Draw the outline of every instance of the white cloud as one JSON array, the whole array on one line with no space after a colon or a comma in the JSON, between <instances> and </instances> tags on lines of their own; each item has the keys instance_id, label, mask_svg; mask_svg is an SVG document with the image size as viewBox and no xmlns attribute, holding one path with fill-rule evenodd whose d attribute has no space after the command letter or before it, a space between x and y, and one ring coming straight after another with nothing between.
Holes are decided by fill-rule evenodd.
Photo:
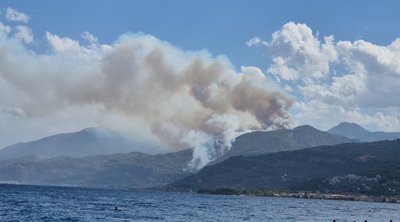
<instances>
[{"instance_id":1,"label":"white cloud","mask_svg":"<svg viewBox=\"0 0 400 222\"><path fill-rule=\"evenodd\" d=\"M52 49L56 52L63 52L70 51L77 52L81 50L81 47L78 41L70 39L71 38L63 38L56 35L49 33L51 32L46 32L46 37Z\"/></svg>"},{"instance_id":2,"label":"white cloud","mask_svg":"<svg viewBox=\"0 0 400 222\"><path fill-rule=\"evenodd\" d=\"M294 91L292 87L289 85L285 85L283 89L287 91L288 92L293 92Z\"/></svg>"},{"instance_id":3,"label":"white cloud","mask_svg":"<svg viewBox=\"0 0 400 222\"><path fill-rule=\"evenodd\" d=\"M97 38L86 31L83 38L91 43L88 47L83 45L78 41L65 37L61 37L57 35L53 34L49 32L46 32L46 38L50 46L54 52L59 55L91 60L95 58L97 59L103 56L108 51L112 49L112 47L108 45L102 45L97 43Z\"/></svg>"},{"instance_id":4,"label":"white cloud","mask_svg":"<svg viewBox=\"0 0 400 222\"><path fill-rule=\"evenodd\" d=\"M361 40L355 41L354 43L348 42L338 42L337 47L340 52L341 58L346 68L356 75L362 76L364 77L359 79L360 83L349 84L349 88L356 88L362 84L364 85L365 90L357 96L358 101L357 102L360 106L377 107L400 106L400 101L394 95L400 95L400 47L400 42L397 38L394 42L387 46L380 46ZM346 74L342 76L345 78Z\"/></svg>"},{"instance_id":5,"label":"white cloud","mask_svg":"<svg viewBox=\"0 0 400 222\"><path fill-rule=\"evenodd\" d=\"M327 130L341 122L347 121L348 122L355 122L365 127L370 130L391 131L399 131L400 119L399 113L391 113L389 108L369 111L358 108L353 108L343 107L336 104L331 104L322 102L315 100L310 101L296 103L294 107L296 111L293 115L296 120L298 125L306 124L310 124L324 130Z\"/></svg>"},{"instance_id":6,"label":"white cloud","mask_svg":"<svg viewBox=\"0 0 400 222\"><path fill-rule=\"evenodd\" d=\"M400 109L400 101L397 97L400 93L400 39L395 40L387 46L377 45L363 40L334 42L333 36L323 37L324 41L321 43L318 36L313 35L312 31L306 24L296 24L291 22L286 24L272 35L272 40L266 45L268 53L271 57L272 63L268 69L269 73L278 76L282 85L290 83L300 99L297 104L300 112L296 114L298 120L305 121L311 124L325 128L327 123L335 125L337 121L352 121L362 123L381 130L400 130L400 116L389 112L389 110Z\"/></svg>"},{"instance_id":7,"label":"white cloud","mask_svg":"<svg viewBox=\"0 0 400 222\"><path fill-rule=\"evenodd\" d=\"M7 8L6 11L6 19L11 21L22 22L27 23L29 21L30 17L27 15L12 8Z\"/></svg>"},{"instance_id":8,"label":"white cloud","mask_svg":"<svg viewBox=\"0 0 400 222\"><path fill-rule=\"evenodd\" d=\"M250 47L255 46L266 45L267 43L257 36L252 38L246 42L246 45Z\"/></svg>"},{"instance_id":9,"label":"white cloud","mask_svg":"<svg viewBox=\"0 0 400 222\"><path fill-rule=\"evenodd\" d=\"M313 34L311 29L306 24L296 24L291 22L286 24L279 30L273 33L271 42L267 43L268 50L273 62L267 71L278 76L284 80L300 80L307 81L324 77L329 73L329 63L337 60L337 53L334 47L334 40L332 36L325 37L322 44Z\"/></svg>"},{"instance_id":10,"label":"white cloud","mask_svg":"<svg viewBox=\"0 0 400 222\"><path fill-rule=\"evenodd\" d=\"M11 32L11 30L10 26L4 25L4 24L0 22L0 32L3 32L7 34Z\"/></svg>"},{"instance_id":11,"label":"white cloud","mask_svg":"<svg viewBox=\"0 0 400 222\"><path fill-rule=\"evenodd\" d=\"M32 30L29 27L25 26L16 26L15 29L15 37L26 43L32 43L34 39L33 36Z\"/></svg>"},{"instance_id":12,"label":"white cloud","mask_svg":"<svg viewBox=\"0 0 400 222\"><path fill-rule=\"evenodd\" d=\"M86 31L82 34L82 38L87 41L92 45L96 45L98 42L98 38L93 35L90 33Z\"/></svg>"}]
</instances>

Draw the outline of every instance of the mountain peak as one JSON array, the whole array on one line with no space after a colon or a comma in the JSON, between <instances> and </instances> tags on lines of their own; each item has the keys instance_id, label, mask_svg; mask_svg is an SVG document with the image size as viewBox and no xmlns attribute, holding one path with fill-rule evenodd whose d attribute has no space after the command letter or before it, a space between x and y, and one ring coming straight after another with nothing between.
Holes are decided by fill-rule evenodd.
<instances>
[{"instance_id":1,"label":"mountain peak","mask_svg":"<svg viewBox=\"0 0 400 222\"><path fill-rule=\"evenodd\" d=\"M359 137L364 135L370 133L370 132L359 125L355 123L343 122L341 122L336 126L327 131L330 133L332 133L340 135L346 135L347 137L354 138L359 138Z\"/></svg>"},{"instance_id":2,"label":"mountain peak","mask_svg":"<svg viewBox=\"0 0 400 222\"><path fill-rule=\"evenodd\" d=\"M366 130L358 124L353 122L342 122L338 124L337 127L346 127L356 129L361 129L366 131L368 130Z\"/></svg>"},{"instance_id":3,"label":"mountain peak","mask_svg":"<svg viewBox=\"0 0 400 222\"><path fill-rule=\"evenodd\" d=\"M318 130L310 125L300 125L302 126L298 126L293 129L294 130L309 130L307 131L314 130L312 131L316 130Z\"/></svg>"},{"instance_id":4,"label":"mountain peak","mask_svg":"<svg viewBox=\"0 0 400 222\"><path fill-rule=\"evenodd\" d=\"M384 140L392 140L398 138L400 138L400 133L394 132L371 132L363 128L359 125L355 123L343 122L341 122L336 126L327 131L328 133L340 135L350 138L355 139L357 139L361 141L368 142Z\"/></svg>"},{"instance_id":5,"label":"mountain peak","mask_svg":"<svg viewBox=\"0 0 400 222\"><path fill-rule=\"evenodd\" d=\"M36 156L42 159L46 159L60 156L77 157L85 157L89 156L113 154L118 153L143 152L153 154L163 153L162 149L156 145L151 144L137 140L131 138L118 132L109 129L96 127L92 127L90 128L86 128L76 132L57 134L46 137L33 141L11 145L0 150L0 160L16 158L26 156Z\"/></svg>"},{"instance_id":6,"label":"mountain peak","mask_svg":"<svg viewBox=\"0 0 400 222\"><path fill-rule=\"evenodd\" d=\"M232 148L221 158L215 162L220 162L230 157L245 155L257 155L275 152L293 150L324 145L331 145L343 143L349 143L353 140L337 135L333 135L329 133L321 131L309 125L304 125L291 129L287 129L267 131L257 131L244 134L236 138L235 142L232 144Z\"/></svg>"}]
</instances>

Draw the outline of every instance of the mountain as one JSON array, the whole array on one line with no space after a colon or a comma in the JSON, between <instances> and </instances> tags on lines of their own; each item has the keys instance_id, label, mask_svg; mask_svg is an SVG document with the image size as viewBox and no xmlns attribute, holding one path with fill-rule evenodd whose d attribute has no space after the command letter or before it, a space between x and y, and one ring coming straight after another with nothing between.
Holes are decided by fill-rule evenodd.
<instances>
[{"instance_id":1,"label":"mountain","mask_svg":"<svg viewBox=\"0 0 400 222\"><path fill-rule=\"evenodd\" d=\"M369 142L385 140L393 140L399 138L400 138L400 132L371 132L363 128L359 125L355 123L342 122L336 126L327 131L328 132L332 134L345 136L346 137L354 139L357 139L364 142Z\"/></svg>"},{"instance_id":2,"label":"mountain","mask_svg":"<svg viewBox=\"0 0 400 222\"><path fill-rule=\"evenodd\" d=\"M252 156L238 156L230 158L220 163L211 166L207 166L197 173L175 182L169 186L177 190L197 190L201 189L212 190L224 188L239 190L276 190L338 192L360 193L374 195L400 195L400 140L366 143L350 143L331 146L321 146L313 148Z\"/></svg>"},{"instance_id":3,"label":"mountain","mask_svg":"<svg viewBox=\"0 0 400 222\"><path fill-rule=\"evenodd\" d=\"M286 151L318 146L323 145L332 145L353 142L355 141L339 135L335 135L318 130L308 125L303 126L300 126L293 129L286 129L270 131L262 131L247 133L237 137L231 148L223 157L215 162L219 162L233 156L244 155L255 155L264 154L281 151Z\"/></svg>"},{"instance_id":4,"label":"mountain","mask_svg":"<svg viewBox=\"0 0 400 222\"><path fill-rule=\"evenodd\" d=\"M192 156L192 150L184 150L178 152L154 155L136 152L124 154L103 155L97 156L75 158L69 157L60 157L49 159L40 159L36 157L25 157L17 159L7 160L0 161L0 181L26 184L45 185L79 186L86 187L146 188L164 185L189 174L185 169Z\"/></svg>"},{"instance_id":5,"label":"mountain","mask_svg":"<svg viewBox=\"0 0 400 222\"><path fill-rule=\"evenodd\" d=\"M154 146L137 142L113 131L99 128L89 128L76 132L70 133L58 134L40 139L32 142L20 143L6 147L0 150L0 160L18 158L26 156L35 156L41 159L47 159L61 156L76 157L82 157L120 153L137 152L137 151L144 152L151 154L161 153L164 151ZM247 133L238 137L233 144L232 149L225 154L219 161L238 155L254 155L287 150L291 150L320 145L330 145L349 142L352 141L341 136L335 135L320 131L310 126L301 126L290 130L286 129L273 131L262 131Z\"/></svg>"},{"instance_id":6,"label":"mountain","mask_svg":"<svg viewBox=\"0 0 400 222\"><path fill-rule=\"evenodd\" d=\"M146 153L161 153L162 151L157 147L137 142L113 131L107 129L95 128L87 128L78 132L59 134L43 138L32 142L20 143L6 147L0 150L0 160L24 157L25 156L35 156L41 159L51 158L59 156L80 157L110 154L121 153L125 153L145 150Z\"/></svg>"},{"instance_id":7,"label":"mountain","mask_svg":"<svg viewBox=\"0 0 400 222\"><path fill-rule=\"evenodd\" d=\"M0 161L0 181L15 181L20 183L50 185L91 186L100 187L104 186L127 187L134 187L139 188L164 185L189 174L186 170L187 164L191 159L192 152L188 150L172 153L154 155L136 152L126 153L131 147L131 143L127 142L117 134L106 131L101 131L95 128L89 128L75 133L61 134L49 137L33 142L15 145L0 151L0 156L4 160ZM235 141L232 148L220 161L231 156L264 154L277 151L299 149L310 146L351 142L351 140L344 137L323 132L308 126L303 126L290 130L282 130L262 132L254 132L241 135ZM121 152L126 154L99 155L93 156L94 153L106 153L109 152Z\"/></svg>"}]
</instances>

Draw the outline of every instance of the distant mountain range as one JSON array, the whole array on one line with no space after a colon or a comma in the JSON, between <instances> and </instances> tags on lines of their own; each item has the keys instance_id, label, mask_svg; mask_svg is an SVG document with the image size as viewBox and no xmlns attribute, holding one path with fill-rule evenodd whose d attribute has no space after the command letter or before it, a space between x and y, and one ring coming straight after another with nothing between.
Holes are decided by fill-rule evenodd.
<instances>
[{"instance_id":1,"label":"distant mountain range","mask_svg":"<svg viewBox=\"0 0 400 222\"><path fill-rule=\"evenodd\" d=\"M349 143L330 146L323 146L298 150L273 153L264 155L242 156L237 156L211 166L207 166L196 174L174 182L169 187L176 190L203 190L232 189L240 191L247 190L267 190L310 191L352 193L357 193L373 195L400 195L400 140L366 143Z\"/></svg>"},{"instance_id":2,"label":"distant mountain range","mask_svg":"<svg viewBox=\"0 0 400 222\"><path fill-rule=\"evenodd\" d=\"M75 158L69 157L60 157L49 159L39 159L35 157L25 157L16 159L0 161L0 181L5 182L15 182L25 184L94 187L140 188L151 187L155 187L167 184L188 174L184 169L192 156L192 150L185 150L173 153L153 155L135 152L126 154L117 154Z\"/></svg>"},{"instance_id":3,"label":"distant mountain range","mask_svg":"<svg viewBox=\"0 0 400 222\"><path fill-rule=\"evenodd\" d=\"M18 158L26 156L34 156L41 159L47 159L61 156L76 157L82 157L120 153L126 153L139 151L154 154L164 152L159 148L135 141L129 138L111 130L99 128L87 128L78 132L58 134L40 139L32 142L20 143L6 147L0 150L0 160Z\"/></svg>"},{"instance_id":4,"label":"distant mountain range","mask_svg":"<svg viewBox=\"0 0 400 222\"><path fill-rule=\"evenodd\" d=\"M355 139L357 139L363 142L368 142L386 140L393 140L399 138L400 138L400 132L371 132L363 128L359 125L355 123L354 123L343 122L338 125L334 127L327 131L327 132L338 135L344 136L348 138Z\"/></svg>"},{"instance_id":5,"label":"distant mountain range","mask_svg":"<svg viewBox=\"0 0 400 222\"><path fill-rule=\"evenodd\" d=\"M125 141L125 139L111 133L100 134L97 129L92 128L75 133L57 135L29 143L17 144L0 151L0 159L14 157L14 159L0 161L0 181L15 181L20 183L81 186L104 186L141 188L164 185L172 182L187 175L186 167L191 158L191 151L189 150L173 153L154 155L134 152L133 153L94 156L95 152L102 154L109 152L127 152L129 149L133 149L131 143ZM312 146L346 143L353 141L344 137L327 133L308 126L302 126L291 130L283 130L247 133L238 137L233 144L231 149L220 161L239 155L256 155L288 150L294 150Z\"/></svg>"},{"instance_id":6,"label":"distant mountain range","mask_svg":"<svg viewBox=\"0 0 400 222\"><path fill-rule=\"evenodd\" d=\"M325 183L337 177L347 181L347 176L354 174L361 177L360 181L366 184L371 176L389 174L400 171L399 165L395 157L399 156L400 150L398 142L386 143L359 144L353 143L365 140L397 138L397 133L368 132L356 124L342 123L325 133L310 126L301 126L291 129L252 132L241 135L233 142L231 150L195 175L187 170L187 163L191 160L192 150L186 150L164 154L156 154L163 152L158 148L137 142L110 130L95 128L89 128L78 132L55 135L31 142L15 144L0 150L0 182L10 181L19 183L30 184L99 187L120 187L141 188L160 187L178 181L171 186L178 189L194 189L206 187L232 187L236 189L255 188L263 186L270 188L308 188L318 186L328 189L335 189ZM306 150L300 149L325 146ZM366 174L373 171L374 175ZM370 171L362 167L369 167Z\"/></svg>"}]
</instances>

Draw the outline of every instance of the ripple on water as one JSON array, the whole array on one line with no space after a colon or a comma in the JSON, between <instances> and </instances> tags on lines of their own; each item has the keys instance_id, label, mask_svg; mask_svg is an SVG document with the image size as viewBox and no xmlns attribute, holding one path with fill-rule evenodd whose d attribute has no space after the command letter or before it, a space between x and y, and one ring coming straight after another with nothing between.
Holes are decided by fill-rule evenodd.
<instances>
[{"instance_id":1,"label":"ripple on water","mask_svg":"<svg viewBox=\"0 0 400 222\"><path fill-rule=\"evenodd\" d=\"M355 202L345 201L319 200L311 200L282 198L212 195L202 195L186 193L142 192L114 190L28 186L0 185L0 221L290 221L330 221L334 219L338 221L362 221L366 219L370 222L379 221L400 221L400 204ZM114 210L117 205L118 210Z\"/></svg>"}]
</instances>

